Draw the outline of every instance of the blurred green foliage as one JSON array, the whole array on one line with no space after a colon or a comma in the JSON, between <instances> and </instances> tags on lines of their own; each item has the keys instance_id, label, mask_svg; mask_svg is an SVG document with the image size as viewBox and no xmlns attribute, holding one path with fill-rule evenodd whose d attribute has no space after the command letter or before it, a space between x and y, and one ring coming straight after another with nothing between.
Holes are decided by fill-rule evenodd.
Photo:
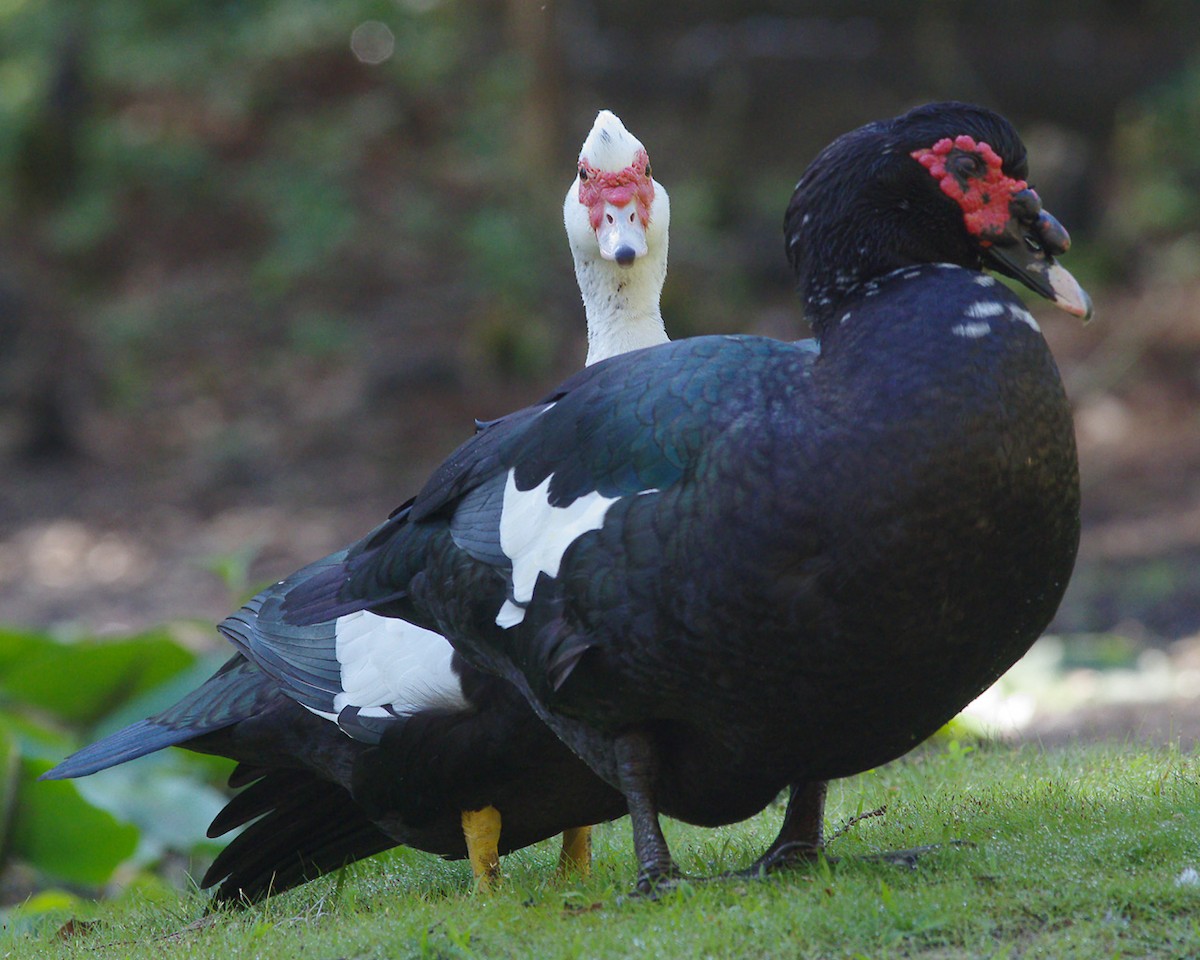
<instances>
[{"instance_id":1,"label":"blurred green foliage","mask_svg":"<svg viewBox=\"0 0 1200 960\"><path fill-rule=\"evenodd\" d=\"M1176 280L1191 280L1200 275L1200 59L1195 59L1166 82L1157 84L1130 102L1120 115L1114 140L1120 187L1110 215L1109 232L1124 245L1154 251L1156 258Z\"/></svg>"},{"instance_id":2,"label":"blurred green foliage","mask_svg":"<svg viewBox=\"0 0 1200 960\"><path fill-rule=\"evenodd\" d=\"M169 705L213 672L221 658L198 658L164 630L118 640L80 639L67 644L39 632L0 631L0 819L12 825L0 847L3 864L19 863L32 870L37 885L64 884L91 889L104 885L125 865L140 868L158 865L169 853L186 856L212 854L217 846L205 838L206 826L225 801L216 784L224 780L231 766L229 762L171 751L138 760L77 781L38 781L38 777L72 750Z\"/></svg>"},{"instance_id":3,"label":"blurred green foliage","mask_svg":"<svg viewBox=\"0 0 1200 960\"><path fill-rule=\"evenodd\" d=\"M69 283L57 291L87 306L87 337L102 349L107 401L138 405L151 399L142 386L163 354L193 345L199 331L223 330L228 339L274 336L294 321L306 328L287 338L305 350L329 338L310 323L313 315L342 316L361 290L369 298L381 275L400 286L437 274L445 263L471 262L480 299L537 314L551 266L541 228L557 202L531 203L516 166L511 118L526 88L528 74L509 54L486 49L497 17L465 3L380 0L224 0L130 0L97 4L83 0L12 0L0 4L0 222L24 236L30 260L69 265ZM374 21L394 43L393 54L377 64L360 62L351 52L352 30ZM251 323L223 311L219 289L259 308ZM517 373L546 366L536 356L513 365L501 346L499 364Z\"/></svg>"},{"instance_id":4,"label":"blurred green foliage","mask_svg":"<svg viewBox=\"0 0 1200 960\"><path fill-rule=\"evenodd\" d=\"M120 863L132 855L137 846L138 832L136 827L87 802L75 785L64 782L37 782L36 777L51 766L45 762L25 761L21 766L21 781L26 797L15 805L11 838L12 852L34 865L45 874L71 883L98 886L106 882Z\"/></svg>"},{"instance_id":5,"label":"blurred green foliage","mask_svg":"<svg viewBox=\"0 0 1200 960\"><path fill-rule=\"evenodd\" d=\"M163 631L112 642L81 642L69 645L50 642L40 634L0 631L0 693L6 701L18 702L57 716L69 723L85 726L95 724L118 704L161 683L191 663L194 658ZM86 678L86 684L63 681L77 676Z\"/></svg>"}]
</instances>

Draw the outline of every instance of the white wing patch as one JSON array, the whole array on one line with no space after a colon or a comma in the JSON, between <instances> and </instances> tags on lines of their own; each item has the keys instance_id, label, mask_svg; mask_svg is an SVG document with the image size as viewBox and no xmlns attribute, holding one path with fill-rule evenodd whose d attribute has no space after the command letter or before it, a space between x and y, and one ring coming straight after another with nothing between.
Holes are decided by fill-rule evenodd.
<instances>
[{"instance_id":1,"label":"white wing patch","mask_svg":"<svg viewBox=\"0 0 1200 960\"><path fill-rule=\"evenodd\" d=\"M1014 321L1023 322L1030 326L1036 332L1040 332L1040 327L1032 315L1025 309L1016 305L1010 305L1008 309L1011 317Z\"/></svg>"},{"instance_id":2,"label":"white wing patch","mask_svg":"<svg viewBox=\"0 0 1200 960\"><path fill-rule=\"evenodd\" d=\"M965 311L967 316L973 319L980 320L988 318L1000 316L1005 312L1005 305L999 302L986 300L971 304Z\"/></svg>"},{"instance_id":3,"label":"white wing patch","mask_svg":"<svg viewBox=\"0 0 1200 960\"><path fill-rule=\"evenodd\" d=\"M957 324L951 328L951 333L965 338L976 339L987 335L992 332L988 319L1006 315L1014 322L1025 323L1035 331L1040 332L1040 328L1033 316L1024 308L1015 304L1008 304L992 300L982 300L969 305L965 311L965 316L969 318L968 322Z\"/></svg>"},{"instance_id":4,"label":"white wing patch","mask_svg":"<svg viewBox=\"0 0 1200 960\"><path fill-rule=\"evenodd\" d=\"M520 624L523 620L525 615L525 611L524 607L517 605L513 601L506 599L502 605L497 615L495 623L503 629L507 629Z\"/></svg>"},{"instance_id":5,"label":"white wing patch","mask_svg":"<svg viewBox=\"0 0 1200 960\"><path fill-rule=\"evenodd\" d=\"M585 494L563 508L549 504L548 493L553 474L536 487L525 491L517 490L514 471L510 469L506 482L499 528L501 549L512 562L512 598L504 602L497 615L496 624L505 629L523 622L525 614L524 605L531 600L538 575L543 572L552 577L557 576L563 556L570 545L584 533L601 528L608 510L620 497L609 498L597 492ZM658 491L646 489L638 495Z\"/></svg>"},{"instance_id":6,"label":"white wing patch","mask_svg":"<svg viewBox=\"0 0 1200 960\"><path fill-rule=\"evenodd\" d=\"M338 617L335 627L336 654L341 667L341 691L333 698L336 712L348 707L358 707L364 716L408 715L433 707L467 707L460 680L450 667L454 649L441 635L402 620L361 611Z\"/></svg>"},{"instance_id":7,"label":"white wing patch","mask_svg":"<svg viewBox=\"0 0 1200 960\"><path fill-rule=\"evenodd\" d=\"M969 323L959 324L952 327L951 332L955 335L970 339L977 339L988 335L992 332L991 327L987 322L978 321Z\"/></svg>"}]
</instances>

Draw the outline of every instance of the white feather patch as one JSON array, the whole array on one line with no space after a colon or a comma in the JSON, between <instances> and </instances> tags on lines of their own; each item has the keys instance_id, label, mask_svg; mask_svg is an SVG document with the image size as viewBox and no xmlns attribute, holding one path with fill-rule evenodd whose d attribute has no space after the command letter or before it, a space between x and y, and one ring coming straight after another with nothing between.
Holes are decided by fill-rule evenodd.
<instances>
[{"instance_id":1,"label":"white feather patch","mask_svg":"<svg viewBox=\"0 0 1200 960\"><path fill-rule=\"evenodd\" d=\"M609 110L601 110L595 119L594 124L583 145L579 156L597 169L609 172L618 172L631 165L638 151L645 149L640 140L626 129L621 120Z\"/></svg>"},{"instance_id":2,"label":"white feather patch","mask_svg":"<svg viewBox=\"0 0 1200 960\"><path fill-rule=\"evenodd\" d=\"M1032 315L1022 307L1014 305L1010 305L1008 309L1011 317L1014 321L1026 323L1036 332L1040 332L1040 327Z\"/></svg>"},{"instance_id":3,"label":"white feather patch","mask_svg":"<svg viewBox=\"0 0 1200 960\"><path fill-rule=\"evenodd\" d=\"M1000 316L1005 312L1005 305L996 301L979 301L967 307L965 312L967 316L973 319L983 319Z\"/></svg>"},{"instance_id":4,"label":"white feather patch","mask_svg":"<svg viewBox=\"0 0 1200 960\"><path fill-rule=\"evenodd\" d=\"M402 620L360 611L337 618L335 628L336 654L341 667L341 691L333 699L337 712L349 706L357 707L368 716L388 715L387 708L403 716L433 707L467 707L460 680L450 667L454 649L441 635Z\"/></svg>"},{"instance_id":5,"label":"white feather patch","mask_svg":"<svg viewBox=\"0 0 1200 960\"><path fill-rule=\"evenodd\" d=\"M499 529L501 549L512 562L512 599L505 602L497 614L496 623L504 629L522 623L525 615L524 605L530 601L539 573L557 577L563 556L570 545L585 533L602 527L607 510L621 497L608 498L596 491L582 496L565 507L556 507L549 504L548 493L553 474L536 487L525 491L517 490L514 471L510 470L506 482ZM638 494L658 492L652 489Z\"/></svg>"},{"instance_id":6,"label":"white feather patch","mask_svg":"<svg viewBox=\"0 0 1200 960\"><path fill-rule=\"evenodd\" d=\"M525 615L525 611L524 607L517 605L510 600L506 599L502 605L494 622L504 630L517 625L523 621Z\"/></svg>"},{"instance_id":7,"label":"white feather patch","mask_svg":"<svg viewBox=\"0 0 1200 960\"><path fill-rule=\"evenodd\" d=\"M970 322L972 323L958 324L951 328L951 332L955 335L970 339L977 339L988 335L992 332L990 325L986 322Z\"/></svg>"}]
</instances>

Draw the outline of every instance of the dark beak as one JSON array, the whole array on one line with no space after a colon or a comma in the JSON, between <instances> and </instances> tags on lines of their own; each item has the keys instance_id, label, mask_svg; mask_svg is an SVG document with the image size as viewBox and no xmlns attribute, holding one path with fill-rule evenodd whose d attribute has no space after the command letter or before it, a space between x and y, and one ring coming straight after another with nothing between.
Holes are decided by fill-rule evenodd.
<instances>
[{"instance_id":1,"label":"dark beak","mask_svg":"<svg viewBox=\"0 0 1200 960\"><path fill-rule=\"evenodd\" d=\"M1001 273L1021 282L1065 311L1081 318L1085 323L1092 317L1093 309L1090 298L1073 276L1055 260L1055 256L1063 254L1069 249L1070 239L1066 230L1052 215L1043 210L1040 199L1032 189L1026 189L1015 195L1010 204L1010 218L1000 234L991 238L991 243L983 252L984 262Z\"/></svg>"}]
</instances>

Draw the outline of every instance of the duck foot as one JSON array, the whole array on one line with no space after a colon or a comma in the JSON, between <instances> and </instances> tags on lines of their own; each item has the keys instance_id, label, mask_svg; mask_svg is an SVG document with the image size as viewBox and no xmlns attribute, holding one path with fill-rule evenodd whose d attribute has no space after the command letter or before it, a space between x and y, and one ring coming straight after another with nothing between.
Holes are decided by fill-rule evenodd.
<instances>
[{"instance_id":1,"label":"duck foot","mask_svg":"<svg viewBox=\"0 0 1200 960\"><path fill-rule=\"evenodd\" d=\"M492 890L500 883L500 873L498 847L501 830L501 815L495 807L488 806L479 810L465 810L461 812L461 823L470 862L478 891L485 892Z\"/></svg>"},{"instance_id":2,"label":"duck foot","mask_svg":"<svg viewBox=\"0 0 1200 960\"><path fill-rule=\"evenodd\" d=\"M823 820L828 781L803 781L791 784L788 803L778 835L763 854L744 870L735 872L732 876L743 878L758 878L777 871L815 862L824 848ZM830 838L835 840L861 819L882 813L874 811L852 819Z\"/></svg>"},{"instance_id":3,"label":"duck foot","mask_svg":"<svg viewBox=\"0 0 1200 960\"><path fill-rule=\"evenodd\" d=\"M917 869L919 857L939 850L945 847L975 847L974 842L953 839L942 843L928 844L907 849L864 855L854 858L869 861L886 862L913 870Z\"/></svg>"},{"instance_id":4,"label":"duck foot","mask_svg":"<svg viewBox=\"0 0 1200 960\"><path fill-rule=\"evenodd\" d=\"M705 881L709 878L687 876L676 868L665 873L649 874L644 872L640 873L633 890L622 899L656 901L685 885Z\"/></svg>"},{"instance_id":5,"label":"duck foot","mask_svg":"<svg viewBox=\"0 0 1200 960\"><path fill-rule=\"evenodd\" d=\"M825 846L805 841L796 841L772 847L746 868L722 875L729 878L746 879L760 879L780 871L814 863L821 857ZM825 857L830 862L836 862L836 858Z\"/></svg>"},{"instance_id":6,"label":"duck foot","mask_svg":"<svg viewBox=\"0 0 1200 960\"><path fill-rule=\"evenodd\" d=\"M685 885L726 880L763 879L779 871L811 864L822 858L830 864L838 863L842 858L825 855L823 846L801 841L774 846L747 868L710 877L687 876L676 868L665 872L652 874L644 872L639 876L634 890L618 899L618 903L641 899L656 901ZM920 857L948 847L975 847L973 842L954 839L941 843L929 844L906 849L856 856L847 859L874 862L884 862L916 871ZM853 820L837 832L840 837L852 823L869 816L879 816L881 811L872 811Z\"/></svg>"},{"instance_id":7,"label":"duck foot","mask_svg":"<svg viewBox=\"0 0 1200 960\"><path fill-rule=\"evenodd\" d=\"M565 829L562 834L562 844L557 873L560 878L576 873L583 877L590 877L592 852L591 838L592 826Z\"/></svg>"},{"instance_id":8,"label":"duck foot","mask_svg":"<svg viewBox=\"0 0 1200 960\"><path fill-rule=\"evenodd\" d=\"M724 875L731 878L759 879L780 871L813 864L822 857L830 864L838 863L842 858L824 854L824 847L797 841L769 851L745 869ZM951 840L944 843L923 845L907 849L855 856L848 859L888 863L916 871L920 857L949 846L960 847L975 847L973 842L957 840Z\"/></svg>"},{"instance_id":9,"label":"duck foot","mask_svg":"<svg viewBox=\"0 0 1200 960\"><path fill-rule=\"evenodd\" d=\"M747 879L757 879L779 871L812 864L822 857L829 863L836 863L840 859L824 854L826 844L836 841L865 819L885 816L886 806L855 815L841 825L827 841L823 841L820 826L824 802L824 782L794 786L779 835L767 850L749 867L725 876ZM853 859L886 862L916 870L920 857L946 846L975 846L967 841L951 840L944 843L924 845L908 849L859 856Z\"/></svg>"}]
</instances>

